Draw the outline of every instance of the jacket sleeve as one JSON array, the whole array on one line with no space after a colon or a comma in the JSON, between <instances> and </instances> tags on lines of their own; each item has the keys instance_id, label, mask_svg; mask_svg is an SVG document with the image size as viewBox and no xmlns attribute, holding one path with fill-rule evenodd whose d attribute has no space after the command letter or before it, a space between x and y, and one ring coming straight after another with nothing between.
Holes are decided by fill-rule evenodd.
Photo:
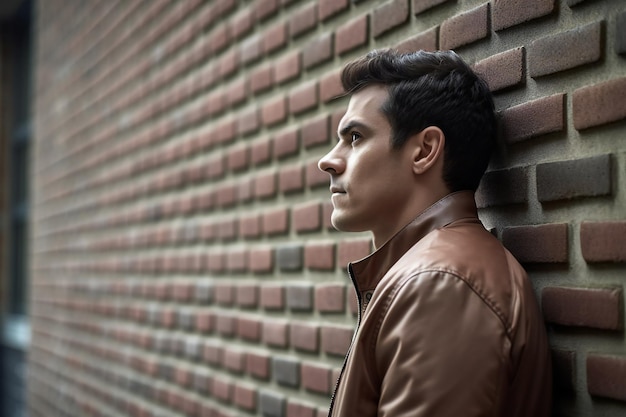
<instances>
[{"instance_id":1,"label":"jacket sleeve","mask_svg":"<svg viewBox=\"0 0 626 417\"><path fill-rule=\"evenodd\" d=\"M378 417L398 417L405 416L420 417L497 416L507 385L508 353L510 346L503 323L497 313L478 292L457 276L444 272L426 272L405 279L396 285L388 295L388 305L381 319L374 352L377 370L381 383Z\"/></svg>"}]
</instances>

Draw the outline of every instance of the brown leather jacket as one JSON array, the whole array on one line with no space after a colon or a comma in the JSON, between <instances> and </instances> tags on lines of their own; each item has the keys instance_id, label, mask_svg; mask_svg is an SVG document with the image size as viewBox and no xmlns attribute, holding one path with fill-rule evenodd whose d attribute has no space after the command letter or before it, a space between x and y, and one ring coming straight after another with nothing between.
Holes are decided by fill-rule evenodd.
<instances>
[{"instance_id":1,"label":"brown leather jacket","mask_svg":"<svg viewBox=\"0 0 626 417\"><path fill-rule=\"evenodd\" d=\"M373 254L349 266L349 272L357 291L360 306L359 323L333 398L329 415L357 417L395 417L548 416L551 408L551 362L544 324L526 273L510 253L480 224L472 192L458 192L447 196L429 208Z\"/></svg>"}]
</instances>

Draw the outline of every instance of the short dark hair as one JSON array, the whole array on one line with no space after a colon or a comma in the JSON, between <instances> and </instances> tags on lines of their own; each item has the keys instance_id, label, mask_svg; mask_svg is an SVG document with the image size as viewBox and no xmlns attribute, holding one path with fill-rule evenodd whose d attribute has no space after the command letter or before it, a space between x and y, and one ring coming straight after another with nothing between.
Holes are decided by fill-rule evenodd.
<instances>
[{"instance_id":1,"label":"short dark hair","mask_svg":"<svg viewBox=\"0 0 626 417\"><path fill-rule=\"evenodd\" d=\"M388 98L381 109L388 119L392 128L391 146L395 149L401 148L409 137L429 126L437 126L444 132L445 138L443 178L450 191L469 190L475 191L486 169L496 143L497 130L493 99L487 84L453 51L419 52L402 54L392 50L374 50L363 57L347 64L342 71L341 78L344 89L351 94L371 84L385 85L388 89Z\"/></svg>"}]
</instances>

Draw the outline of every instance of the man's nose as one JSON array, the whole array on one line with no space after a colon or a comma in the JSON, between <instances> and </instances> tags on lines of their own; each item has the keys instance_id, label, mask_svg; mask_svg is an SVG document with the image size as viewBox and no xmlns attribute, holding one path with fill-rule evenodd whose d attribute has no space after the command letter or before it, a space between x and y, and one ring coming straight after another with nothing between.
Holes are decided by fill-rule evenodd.
<instances>
[{"instance_id":1,"label":"man's nose","mask_svg":"<svg viewBox=\"0 0 626 417\"><path fill-rule=\"evenodd\" d=\"M342 173L345 169L345 159L338 154L337 147L339 144L335 147L318 161L318 168L322 171L337 175Z\"/></svg>"}]
</instances>

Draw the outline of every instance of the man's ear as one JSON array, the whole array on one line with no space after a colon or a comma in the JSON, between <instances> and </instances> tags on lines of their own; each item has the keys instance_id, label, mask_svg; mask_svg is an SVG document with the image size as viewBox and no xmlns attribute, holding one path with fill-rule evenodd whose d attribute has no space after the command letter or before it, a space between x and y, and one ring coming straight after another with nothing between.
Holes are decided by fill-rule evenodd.
<instances>
[{"instance_id":1,"label":"man's ear","mask_svg":"<svg viewBox=\"0 0 626 417\"><path fill-rule=\"evenodd\" d=\"M415 142L414 152L412 156L413 172L416 174L423 174L429 170L439 162L443 163L445 140L445 136L443 132L439 127L433 126L428 126L417 134L414 138Z\"/></svg>"}]
</instances>

